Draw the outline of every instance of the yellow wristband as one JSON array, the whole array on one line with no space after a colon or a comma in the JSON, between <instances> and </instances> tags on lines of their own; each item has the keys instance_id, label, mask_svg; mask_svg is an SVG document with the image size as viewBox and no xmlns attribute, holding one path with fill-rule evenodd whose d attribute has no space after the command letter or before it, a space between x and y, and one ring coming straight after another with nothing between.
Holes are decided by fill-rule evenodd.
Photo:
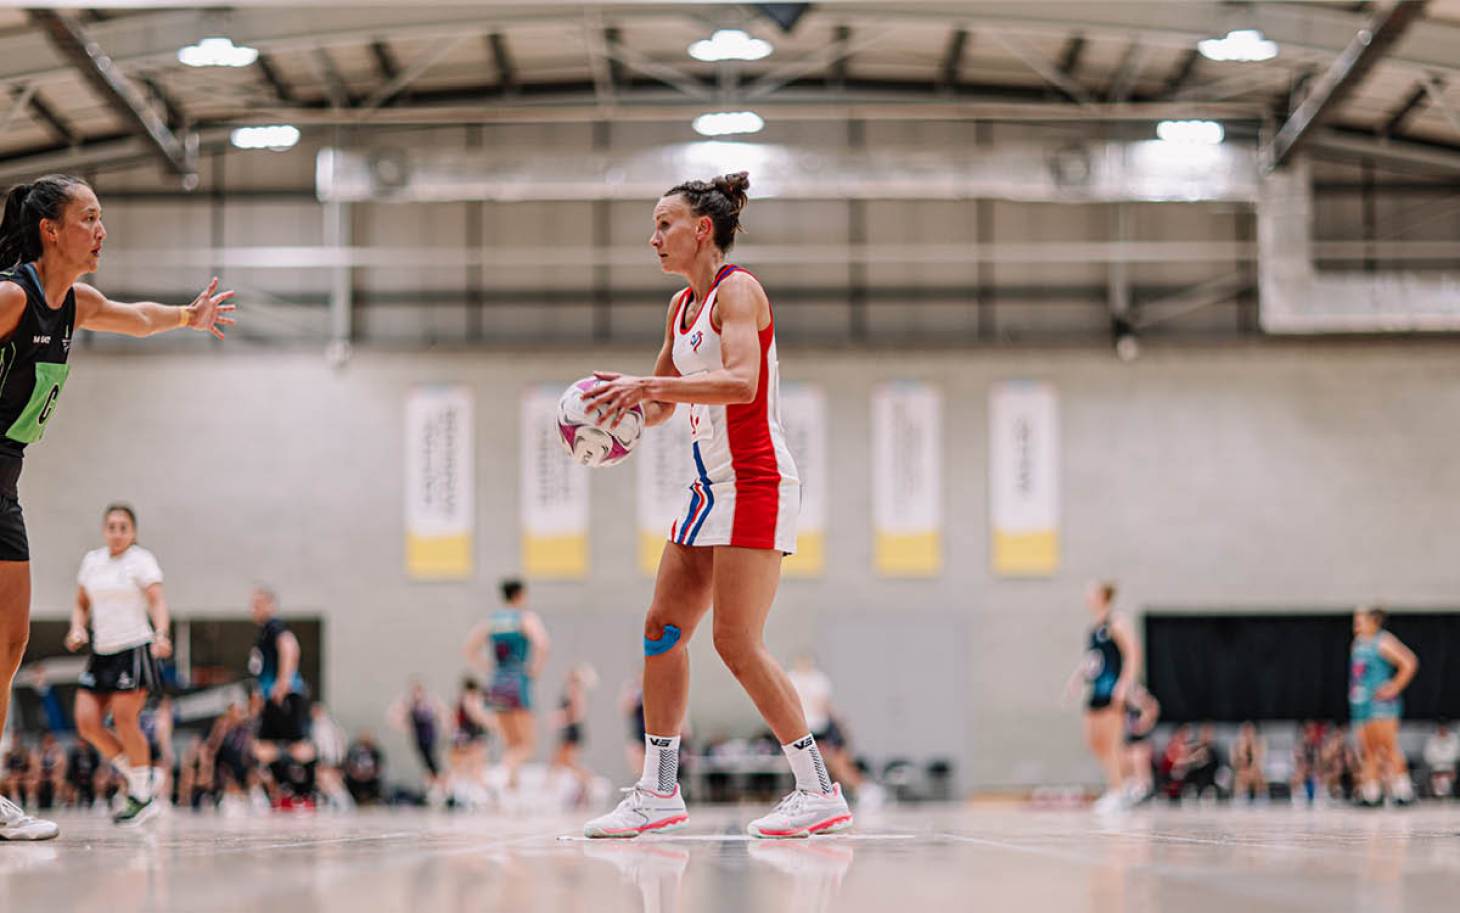
<instances>
[{"instance_id":1,"label":"yellow wristband","mask_svg":"<svg viewBox=\"0 0 1460 913\"><path fill-rule=\"evenodd\" d=\"M179 317L178 328L182 328L187 326L189 317L187 307L185 306L179 308Z\"/></svg>"}]
</instances>

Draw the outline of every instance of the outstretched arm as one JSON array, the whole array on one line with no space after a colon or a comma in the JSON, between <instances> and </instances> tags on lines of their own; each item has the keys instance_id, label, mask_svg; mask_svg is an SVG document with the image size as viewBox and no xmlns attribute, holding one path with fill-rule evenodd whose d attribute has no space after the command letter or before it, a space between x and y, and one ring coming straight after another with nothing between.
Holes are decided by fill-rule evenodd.
<instances>
[{"instance_id":1,"label":"outstretched arm","mask_svg":"<svg viewBox=\"0 0 1460 913\"><path fill-rule=\"evenodd\" d=\"M82 283L75 284L78 326L98 331L141 337L185 327L210 333L219 339L224 339L224 327L234 324L235 320L227 315L236 309L234 305L225 303L235 295L232 291L217 292L218 280L215 276L206 288L188 305L177 307L151 302L128 303L113 301L92 286Z\"/></svg>"}]
</instances>

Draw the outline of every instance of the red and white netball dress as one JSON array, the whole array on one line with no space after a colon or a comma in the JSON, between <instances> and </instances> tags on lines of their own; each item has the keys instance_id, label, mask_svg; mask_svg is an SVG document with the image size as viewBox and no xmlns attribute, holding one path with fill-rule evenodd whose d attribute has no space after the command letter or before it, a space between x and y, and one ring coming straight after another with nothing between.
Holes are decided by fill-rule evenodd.
<instances>
[{"instance_id":1,"label":"red and white netball dress","mask_svg":"<svg viewBox=\"0 0 1460 913\"><path fill-rule=\"evenodd\" d=\"M756 395L751 403L724 405L690 404L693 475L686 506L671 529L670 540L685 546L733 546L794 552L801 483L781 425L777 353L773 320L758 333L760 365ZM720 270L692 325L684 323L694 296L691 288L681 294L676 312L673 362L680 375L689 376L722 369L721 336L710 318L720 282L741 268L728 264Z\"/></svg>"}]
</instances>

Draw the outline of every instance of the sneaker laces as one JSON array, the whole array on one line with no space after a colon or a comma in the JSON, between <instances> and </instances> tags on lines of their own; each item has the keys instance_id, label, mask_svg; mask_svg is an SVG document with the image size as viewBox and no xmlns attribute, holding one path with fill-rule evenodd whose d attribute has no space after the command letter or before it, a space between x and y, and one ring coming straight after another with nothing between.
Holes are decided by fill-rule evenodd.
<instances>
[{"instance_id":1,"label":"sneaker laces","mask_svg":"<svg viewBox=\"0 0 1460 913\"><path fill-rule=\"evenodd\" d=\"M776 808L776 813L795 814L803 810L805 802L810 794L797 788L781 799Z\"/></svg>"}]
</instances>

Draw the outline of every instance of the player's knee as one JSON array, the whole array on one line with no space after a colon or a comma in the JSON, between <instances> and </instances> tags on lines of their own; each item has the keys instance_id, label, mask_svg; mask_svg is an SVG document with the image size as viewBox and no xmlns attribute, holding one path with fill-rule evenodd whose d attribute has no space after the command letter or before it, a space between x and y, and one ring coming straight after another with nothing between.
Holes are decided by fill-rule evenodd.
<instances>
[{"instance_id":1,"label":"player's knee","mask_svg":"<svg viewBox=\"0 0 1460 913\"><path fill-rule=\"evenodd\" d=\"M714 634L714 644L716 651L731 673L738 676L750 666L755 657L758 645L754 640L736 632L716 630Z\"/></svg>"},{"instance_id":2,"label":"player's knee","mask_svg":"<svg viewBox=\"0 0 1460 913\"><path fill-rule=\"evenodd\" d=\"M673 650L680 641L683 633L680 627L671 623L663 623L656 621L652 616L645 622L644 633L644 650L646 658L665 654Z\"/></svg>"}]
</instances>

